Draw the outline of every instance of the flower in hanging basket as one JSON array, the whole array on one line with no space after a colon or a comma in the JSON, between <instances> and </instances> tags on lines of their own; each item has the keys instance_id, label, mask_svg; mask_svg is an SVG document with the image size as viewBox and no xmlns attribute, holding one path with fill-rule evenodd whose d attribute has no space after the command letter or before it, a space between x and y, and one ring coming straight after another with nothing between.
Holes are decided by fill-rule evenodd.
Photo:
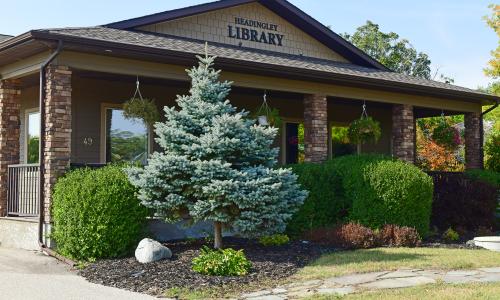
<instances>
[{"instance_id":1,"label":"flower in hanging basket","mask_svg":"<svg viewBox=\"0 0 500 300\"><path fill-rule=\"evenodd\" d=\"M451 150L456 150L458 146L462 143L460 133L458 129L452 126L448 122L444 121L434 128L432 135L432 139L437 143Z\"/></svg>"},{"instance_id":2,"label":"flower in hanging basket","mask_svg":"<svg viewBox=\"0 0 500 300\"><path fill-rule=\"evenodd\" d=\"M139 119L149 126L151 126L160 119L160 115L156 105L153 100L137 98L132 98L125 102L123 106L123 116L127 119Z\"/></svg>"},{"instance_id":3,"label":"flower in hanging basket","mask_svg":"<svg viewBox=\"0 0 500 300\"><path fill-rule=\"evenodd\" d=\"M369 142L375 143L380 139L381 135L381 130L379 122L370 117L363 117L356 120L351 123L348 132L348 136L351 143L360 145Z\"/></svg>"}]
</instances>

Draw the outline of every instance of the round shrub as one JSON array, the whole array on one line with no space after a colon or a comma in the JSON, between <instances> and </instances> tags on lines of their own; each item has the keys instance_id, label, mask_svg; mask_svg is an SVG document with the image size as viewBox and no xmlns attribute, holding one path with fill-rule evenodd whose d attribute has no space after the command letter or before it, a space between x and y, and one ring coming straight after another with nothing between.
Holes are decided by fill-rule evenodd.
<instances>
[{"instance_id":1,"label":"round shrub","mask_svg":"<svg viewBox=\"0 0 500 300\"><path fill-rule=\"evenodd\" d=\"M349 197L353 200L350 219L372 228L381 228L386 224L391 224L415 228L422 237L428 233L432 207L433 191L433 183L432 178L416 167L412 165L399 161L382 160L382 161L368 163L360 169L354 171L351 175L344 178L344 188Z\"/></svg>"},{"instance_id":2,"label":"round shrub","mask_svg":"<svg viewBox=\"0 0 500 300\"><path fill-rule=\"evenodd\" d=\"M260 238L259 239L259 243L264 246L281 246L289 243L290 239L289 238L286 234L274 234L276 235L264 236Z\"/></svg>"},{"instance_id":3,"label":"round shrub","mask_svg":"<svg viewBox=\"0 0 500 300\"><path fill-rule=\"evenodd\" d=\"M247 259L243 251L244 250L235 250L230 248L213 250L205 246L205 247L201 249L201 254L197 257L193 259L192 264L194 271L204 275L219 276L242 276L247 275L251 267L251 263Z\"/></svg>"},{"instance_id":4,"label":"round shrub","mask_svg":"<svg viewBox=\"0 0 500 300\"><path fill-rule=\"evenodd\" d=\"M143 232L148 210L140 204L136 196L136 189L129 182L121 167L115 166L108 166L103 168L94 170L90 169L82 169L71 171L57 181L54 189L52 210L54 225L54 230L51 236L57 242L57 248L60 253L73 259L82 260L117 257L127 254L136 244Z\"/></svg>"}]
</instances>

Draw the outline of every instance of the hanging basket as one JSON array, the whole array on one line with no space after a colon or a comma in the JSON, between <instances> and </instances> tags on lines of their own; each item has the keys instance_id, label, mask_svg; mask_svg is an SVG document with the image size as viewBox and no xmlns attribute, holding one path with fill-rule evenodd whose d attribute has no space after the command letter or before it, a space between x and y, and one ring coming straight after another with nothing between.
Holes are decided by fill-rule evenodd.
<instances>
[{"instance_id":1,"label":"hanging basket","mask_svg":"<svg viewBox=\"0 0 500 300\"><path fill-rule=\"evenodd\" d=\"M275 108L270 108L267 102L267 93L265 93L263 97L263 102L261 106L254 115L257 119L257 123L262 126L272 126L277 128L281 128L282 119L281 118L279 114L279 110Z\"/></svg>"},{"instance_id":2,"label":"hanging basket","mask_svg":"<svg viewBox=\"0 0 500 300\"><path fill-rule=\"evenodd\" d=\"M348 136L351 143L356 144L364 144L369 142L376 143L380 139L381 135L381 130L379 122L370 117L363 117L356 120L351 123L348 132Z\"/></svg>"},{"instance_id":3,"label":"hanging basket","mask_svg":"<svg viewBox=\"0 0 500 300\"><path fill-rule=\"evenodd\" d=\"M129 100L124 103L123 108L123 116L127 119L139 119L143 121L147 126L151 126L160 119L160 115L156 105L153 100L143 98L140 89L140 84L139 79L137 76L136 86L136 90L133 97Z\"/></svg>"}]
</instances>

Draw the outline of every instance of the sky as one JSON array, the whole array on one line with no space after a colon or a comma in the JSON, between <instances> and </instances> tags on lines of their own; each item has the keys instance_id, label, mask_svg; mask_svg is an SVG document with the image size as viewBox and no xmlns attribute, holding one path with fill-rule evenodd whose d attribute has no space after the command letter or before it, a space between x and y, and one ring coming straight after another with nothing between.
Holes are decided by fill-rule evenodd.
<instances>
[{"instance_id":1,"label":"sky","mask_svg":"<svg viewBox=\"0 0 500 300\"><path fill-rule=\"evenodd\" d=\"M384 32L392 31L409 40L417 50L429 54L433 70L455 79L455 84L472 88L487 85L490 81L483 73L483 69L486 65L492 51L497 45L497 38L494 32L487 27L482 17L490 13L488 5L493 0L421 0L417 1L399 0L291 0L291 2L324 24L329 25L336 33L353 32L368 20L378 23ZM0 20L0 34L18 35L32 29L66 27L93 26L177 8L208 2L209 0L81 0L18 0L14 1L2 1L2 16Z\"/></svg>"}]
</instances>

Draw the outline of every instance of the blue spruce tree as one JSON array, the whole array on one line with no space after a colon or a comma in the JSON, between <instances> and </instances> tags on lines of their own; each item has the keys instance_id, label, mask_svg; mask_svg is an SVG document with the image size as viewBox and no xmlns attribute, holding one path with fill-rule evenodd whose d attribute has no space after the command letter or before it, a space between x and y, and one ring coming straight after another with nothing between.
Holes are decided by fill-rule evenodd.
<instances>
[{"instance_id":1,"label":"blue spruce tree","mask_svg":"<svg viewBox=\"0 0 500 300\"><path fill-rule=\"evenodd\" d=\"M204 56L199 58L199 65L188 71L192 83L188 96L178 96L177 100L178 107L165 107L166 122L155 124L156 141L164 151L153 153L144 168L128 168L130 181L139 188L139 198L145 206L153 209L160 215L171 221L188 216L194 221L212 221L214 225L214 248L222 248L222 229L230 229L246 236L253 236L283 232L287 222L303 202L307 195L297 183L297 177L288 169L276 168L278 149L271 147L277 133L277 128L258 126L255 121L247 118L248 113L232 106L227 98L231 88L231 82L219 82L220 71L213 70L214 57Z\"/></svg>"}]
</instances>

